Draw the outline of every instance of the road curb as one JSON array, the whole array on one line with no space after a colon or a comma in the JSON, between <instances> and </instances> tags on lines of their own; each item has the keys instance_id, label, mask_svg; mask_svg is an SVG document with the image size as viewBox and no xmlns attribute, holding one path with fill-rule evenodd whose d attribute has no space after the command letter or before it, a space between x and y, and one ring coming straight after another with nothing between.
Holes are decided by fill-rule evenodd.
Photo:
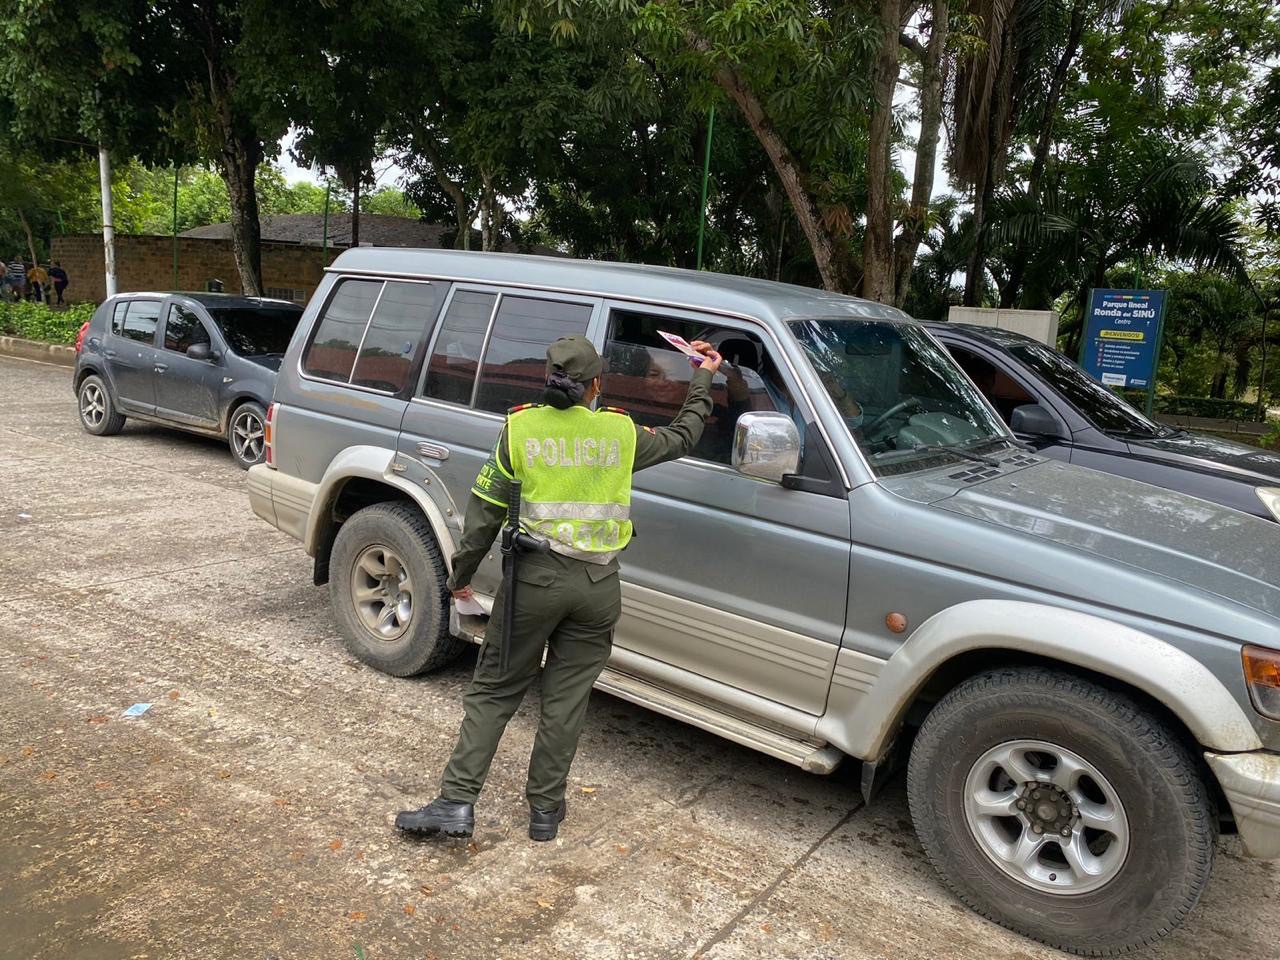
<instances>
[{"instance_id":1,"label":"road curb","mask_svg":"<svg viewBox=\"0 0 1280 960\"><path fill-rule=\"evenodd\" d=\"M76 360L75 347L59 344L53 344L28 340L10 336L0 336L0 355L40 361L70 367L74 367Z\"/></svg>"}]
</instances>

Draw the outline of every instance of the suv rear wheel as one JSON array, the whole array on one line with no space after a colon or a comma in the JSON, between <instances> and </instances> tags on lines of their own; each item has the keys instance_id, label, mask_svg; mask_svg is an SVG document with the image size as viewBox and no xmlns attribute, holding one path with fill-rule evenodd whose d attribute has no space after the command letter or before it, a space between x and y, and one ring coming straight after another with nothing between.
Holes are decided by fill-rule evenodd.
<instances>
[{"instance_id":1,"label":"suv rear wheel","mask_svg":"<svg viewBox=\"0 0 1280 960\"><path fill-rule=\"evenodd\" d=\"M335 539L330 560L330 591L332 605L345 645L358 659L393 676L407 676L443 667L457 658L467 645L450 635L446 567L427 520L416 507L405 503L381 503L359 510L342 525Z\"/></svg>"},{"instance_id":2,"label":"suv rear wheel","mask_svg":"<svg viewBox=\"0 0 1280 960\"><path fill-rule=\"evenodd\" d=\"M1029 668L994 671L971 678L945 696L927 716L910 755L908 787L912 818L927 855L956 895L979 913L1029 937L1077 954L1105 956L1129 952L1154 942L1178 926L1199 899L1210 875L1216 829L1212 805L1191 754L1158 719L1126 696L1065 673Z\"/></svg>"},{"instance_id":3,"label":"suv rear wheel","mask_svg":"<svg viewBox=\"0 0 1280 960\"><path fill-rule=\"evenodd\" d=\"M125 424L126 418L117 411L105 382L97 374L91 374L82 381L77 393L80 420L84 429L91 434L99 436L106 436L118 434Z\"/></svg>"}]
</instances>

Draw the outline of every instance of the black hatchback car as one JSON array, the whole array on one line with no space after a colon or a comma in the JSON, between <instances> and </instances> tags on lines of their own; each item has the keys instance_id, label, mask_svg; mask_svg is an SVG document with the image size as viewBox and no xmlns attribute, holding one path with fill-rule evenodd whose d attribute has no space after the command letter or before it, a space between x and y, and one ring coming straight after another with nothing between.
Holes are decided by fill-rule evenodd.
<instances>
[{"instance_id":1,"label":"black hatchback car","mask_svg":"<svg viewBox=\"0 0 1280 960\"><path fill-rule=\"evenodd\" d=\"M74 382L83 429L100 437L118 433L130 417L228 440L233 458L245 470L264 458L266 411L272 397L277 370L302 313L302 308L288 301L207 293L126 293L107 299L79 332Z\"/></svg>"},{"instance_id":2,"label":"black hatchback car","mask_svg":"<svg viewBox=\"0 0 1280 960\"><path fill-rule=\"evenodd\" d=\"M1280 454L1218 438L1177 429L1155 422L1111 391L1062 354L1033 339L1011 331L954 323L926 324L986 396L1015 434L1045 455L1199 497L1270 520L1280 521Z\"/></svg>"}]
</instances>

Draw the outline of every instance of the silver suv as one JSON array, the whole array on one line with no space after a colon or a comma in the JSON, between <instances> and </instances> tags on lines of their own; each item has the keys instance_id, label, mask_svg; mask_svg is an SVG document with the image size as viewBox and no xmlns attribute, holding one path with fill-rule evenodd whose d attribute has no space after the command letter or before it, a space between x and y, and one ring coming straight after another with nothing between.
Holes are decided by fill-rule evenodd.
<instances>
[{"instance_id":1,"label":"silver suv","mask_svg":"<svg viewBox=\"0 0 1280 960\"><path fill-rule=\"evenodd\" d=\"M923 847L954 894L980 913L1040 941L1084 954L1122 953L1153 942L1180 922L1205 889L1219 829L1238 831L1249 854L1280 858L1280 526L1188 496L1043 458L1023 448L937 342L902 312L870 302L770 282L658 268L463 252L354 249L338 257L307 309L282 366L269 414L267 462L248 473L254 511L305 543L347 646L366 663L400 677L443 666L484 631L483 618L458 618L444 586L470 487L510 408L540 395L546 345L570 332L588 336L605 356L604 398L645 426L668 422L684 398L691 367L659 334L711 341L728 360L714 382L715 410L693 455L637 475L633 508L637 536L623 557L623 613L601 689L821 774L854 757L868 798L899 758L907 760L910 810ZM491 556L473 582L488 607L500 570Z\"/></svg>"}]
</instances>

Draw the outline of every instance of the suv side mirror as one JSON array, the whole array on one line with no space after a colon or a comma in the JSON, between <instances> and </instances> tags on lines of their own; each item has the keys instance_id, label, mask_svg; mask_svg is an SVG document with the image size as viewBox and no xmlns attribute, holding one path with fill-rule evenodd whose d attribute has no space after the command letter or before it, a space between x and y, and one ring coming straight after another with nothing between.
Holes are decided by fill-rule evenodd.
<instances>
[{"instance_id":1,"label":"suv side mirror","mask_svg":"<svg viewBox=\"0 0 1280 960\"><path fill-rule=\"evenodd\" d=\"M210 343L196 343L191 345L187 348L186 355L191 358L200 361L209 361L213 356Z\"/></svg>"},{"instance_id":2,"label":"suv side mirror","mask_svg":"<svg viewBox=\"0 0 1280 960\"><path fill-rule=\"evenodd\" d=\"M732 465L739 472L747 476L780 484L784 476L795 473L799 466L801 444L798 430L790 416L775 412L752 412L742 414L736 422L732 451Z\"/></svg>"},{"instance_id":3,"label":"suv side mirror","mask_svg":"<svg viewBox=\"0 0 1280 960\"><path fill-rule=\"evenodd\" d=\"M1061 427L1052 413L1039 403L1030 403L1014 408L1011 415L1010 427L1015 434L1058 438L1062 435Z\"/></svg>"}]
</instances>

